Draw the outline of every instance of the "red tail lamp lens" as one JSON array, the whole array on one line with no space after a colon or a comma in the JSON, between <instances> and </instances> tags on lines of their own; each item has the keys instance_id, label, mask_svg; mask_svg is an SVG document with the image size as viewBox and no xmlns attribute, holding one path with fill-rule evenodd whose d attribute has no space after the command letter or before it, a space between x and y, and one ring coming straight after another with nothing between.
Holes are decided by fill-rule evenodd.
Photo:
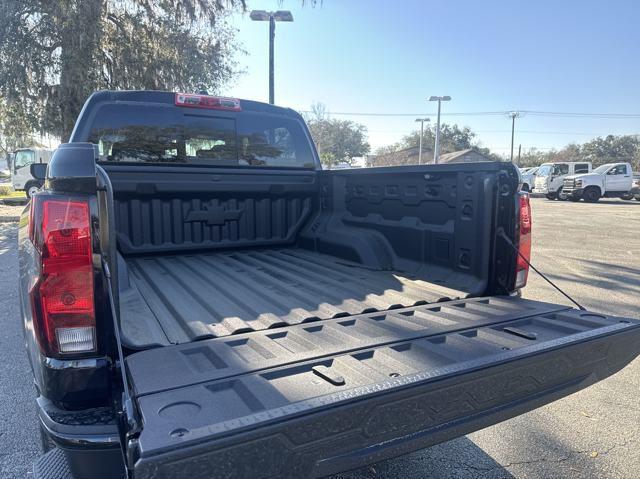
<instances>
[{"instance_id":1,"label":"red tail lamp lens","mask_svg":"<svg viewBox=\"0 0 640 479\"><path fill-rule=\"evenodd\" d=\"M525 286L528 278L529 263L531 256L531 240L532 222L530 202L528 194L521 194L519 200L519 229L518 256L517 260L515 288L519 289Z\"/></svg>"},{"instance_id":2,"label":"red tail lamp lens","mask_svg":"<svg viewBox=\"0 0 640 479\"><path fill-rule=\"evenodd\" d=\"M52 356L96 351L94 292L90 227L89 203L85 201L54 199L39 195L34 197L32 227L34 232L32 239L34 245L41 255L41 263L40 274L31 292L34 309L35 328L44 354Z\"/></svg>"}]
</instances>

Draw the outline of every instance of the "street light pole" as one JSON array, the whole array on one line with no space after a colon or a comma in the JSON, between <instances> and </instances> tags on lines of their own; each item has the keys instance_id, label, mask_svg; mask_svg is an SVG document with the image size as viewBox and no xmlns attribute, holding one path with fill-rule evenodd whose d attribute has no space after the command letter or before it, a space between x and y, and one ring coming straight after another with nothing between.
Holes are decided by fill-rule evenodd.
<instances>
[{"instance_id":1,"label":"street light pole","mask_svg":"<svg viewBox=\"0 0 640 479\"><path fill-rule=\"evenodd\" d=\"M269 103L274 105L274 51L275 29L275 22L280 21L291 22L293 21L293 17L290 11L281 11L269 12L262 10L254 10L249 14L252 21L269 21Z\"/></svg>"},{"instance_id":2,"label":"street light pole","mask_svg":"<svg viewBox=\"0 0 640 479\"><path fill-rule=\"evenodd\" d=\"M438 164L440 153L440 124L441 102L444 101L448 101L452 100L450 96L430 96L429 101L438 101L437 120L436 131L434 151L434 164Z\"/></svg>"},{"instance_id":3,"label":"street light pole","mask_svg":"<svg viewBox=\"0 0 640 479\"><path fill-rule=\"evenodd\" d=\"M424 129L424 122L427 122L431 120L428 118L419 118L414 121L419 122L420 122L421 126L419 142L419 163L417 164L422 164L423 139Z\"/></svg>"},{"instance_id":4,"label":"street light pole","mask_svg":"<svg viewBox=\"0 0 640 479\"><path fill-rule=\"evenodd\" d=\"M274 15L270 15L269 24L269 103L274 105L274 51L275 29L275 20L273 16Z\"/></svg>"}]
</instances>

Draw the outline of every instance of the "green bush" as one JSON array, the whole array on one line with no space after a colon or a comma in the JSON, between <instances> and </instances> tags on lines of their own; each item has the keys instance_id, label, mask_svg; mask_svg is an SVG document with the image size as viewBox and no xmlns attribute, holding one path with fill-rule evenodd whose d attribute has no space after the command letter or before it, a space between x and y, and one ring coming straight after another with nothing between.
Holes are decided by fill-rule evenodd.
<instances>
[{"instance_id":1,"label":"green bush","mask_svg":"<svg viewBox=\"0 0 640 479\"><path fill-rule=\"evenodd\" d=\"M2 184L4 185L0 185L0 196L5 196L10 195L15 192L14 191L13 187L10 185Z\"/></svg>"}]
</instances>

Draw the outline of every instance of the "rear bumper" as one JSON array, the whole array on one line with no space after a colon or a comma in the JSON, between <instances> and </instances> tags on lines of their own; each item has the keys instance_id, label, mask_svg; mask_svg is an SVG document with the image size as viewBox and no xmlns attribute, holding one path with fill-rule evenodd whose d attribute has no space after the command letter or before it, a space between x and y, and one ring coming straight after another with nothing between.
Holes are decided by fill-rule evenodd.
<instances>
[{"instance_id":1,"label":"rear bumper","mask_svg":"<svg viewBox=\"0 0 640 479\"><path fill-rule=\"evenodd\" d=\"M590 385L618 371L632 360L640 349L640 324L621 322L592 331L575 334L474 360L462 362L410 375L388 378L377 383L253 413L237 419L191 429L173 429L167 416L159 420L167 422L167 429L156 428L156 437L141 436L138 444L140 453L135 466L135 478L211 478L211 470L221 477L288 477L292 478L319 477L355 468L434 445L508 419L563 397ZM182 404L174 401L163 410ZM239 391L244 386L235 383ZM218 391L219 387L207 386Z\"/></svg>"},{"instance_id":2,"label":"rear bumper","mask_svg":"<svg viewBox=\"0 0 640 479\"><path fill-rule=\"evenodd\" d=\"M112 411L108 408L100 408L78 411L67 411L59 409L41 396L37 401L38 418L43 432L52 440L56 448L37 459L34 465L34 478L39 479L56 479L60 476L76 479L103 479L120 478L124 470L118 430ZM60 473L61 470L68 471L64 475Z\"/></svg>"}]
</instances>

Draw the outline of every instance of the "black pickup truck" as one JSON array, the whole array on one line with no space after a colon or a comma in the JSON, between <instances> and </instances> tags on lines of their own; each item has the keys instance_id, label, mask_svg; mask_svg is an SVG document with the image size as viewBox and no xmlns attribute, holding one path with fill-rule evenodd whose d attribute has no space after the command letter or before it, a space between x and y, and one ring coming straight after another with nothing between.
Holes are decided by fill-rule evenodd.
<instances>
[{"instance_id":1,"label":"black pickup truck","mask_svg":"<svg viewBox=\"0 0 640 479\"><path fill-rule=\"evenodd\" d=\"M37 388L38 419L46 452L34 463L35 478L214 478L321 477L414 451L508 419L577 391L620 370L640 352L640 322L521 298L517 293L527 282L532 221L528 197L519 192L519 171L510 163L451 164L323 171L303 119L292 110L250 101L191 94L128 91L95 93L85 104L70 141L57 149L44 174L36 164L32 173L46 180L25 211L19 233L21 309L27 348Z\"/></svg>"}]
</instances>

